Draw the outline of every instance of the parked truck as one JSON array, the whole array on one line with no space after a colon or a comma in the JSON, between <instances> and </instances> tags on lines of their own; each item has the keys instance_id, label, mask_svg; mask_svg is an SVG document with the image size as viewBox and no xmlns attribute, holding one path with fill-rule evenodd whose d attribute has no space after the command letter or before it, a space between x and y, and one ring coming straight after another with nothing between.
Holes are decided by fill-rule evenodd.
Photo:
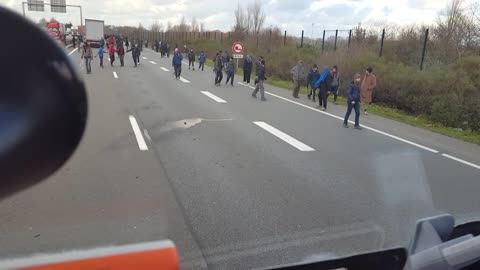
<instances>
[{"instance_id":1,"label":"parked truck","mask_svg":"<svg viewBox=\"0 0 480 270\"><path fill-rule=\"evenodd\" d=\"M85 40L89 42L92 47L97 48L101 46L101 42L103 41L104 37L104 21L102 20L85 19Z\"/></svg>"},{"instance_id":2,"label":"parked truck","mask_svg":"<svg viewBox=\"0 0 480 270\"><path fill-rule=\"evenodd\" d=\"M63 45L65 44L65 40L66 34L65 24L57 22L48 22L46 26L49 35Z\"/></svg>"}]
</instances>

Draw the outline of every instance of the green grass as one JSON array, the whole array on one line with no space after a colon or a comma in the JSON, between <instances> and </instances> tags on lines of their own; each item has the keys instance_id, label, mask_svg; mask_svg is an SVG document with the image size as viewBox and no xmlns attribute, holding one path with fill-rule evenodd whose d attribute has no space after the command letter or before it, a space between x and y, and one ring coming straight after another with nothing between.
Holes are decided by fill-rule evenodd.
<instances>
[{"instance_id":1,"label":"green grass","mask_svg":"<svg viewBox=\"0 0 480 270\"><path fill-rule=\"evenodd\" d=\"M369 112L382 117L394 120L431 131L454 138L479 145L480 145L480 133L468 130L456 129L433 123L425 116L418 116L410 115L400 110L388 107L382 104L372 104L369 108ZM277 87L292 91L293 87L293 82L286 81L273 77L269 77L266 83ZM346 98L339 96L336 103L346 106ZM306 87L301 87L301 93L308 94L308 91Z\"/></svg>"}]
</instances>

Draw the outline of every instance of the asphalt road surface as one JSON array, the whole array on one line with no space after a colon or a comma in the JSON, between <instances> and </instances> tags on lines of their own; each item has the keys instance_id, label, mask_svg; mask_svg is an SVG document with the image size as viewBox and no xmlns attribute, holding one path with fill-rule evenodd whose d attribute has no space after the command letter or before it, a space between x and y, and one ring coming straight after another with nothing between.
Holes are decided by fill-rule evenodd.
<instances>
[{"instance_id":1,"label":"asphalt road surface","mask_svg":"<svg viewBox=\"0 0 480 270\"><path fill-rule=\"evenodd\" d=\"M93 74L86 75L79 53L68 48L72 59L85 79L90 103L89 121L85 137L76 153L60 171L45 181L0 203L0 257L17 257L39 252L48 252L167 239L173 240L178 247L182 269L249 269L340 256L408 244L417 219L445 212L454 214L459 223L480 218L480 147L372 115L360 117L364 130L344 129L341 120L346 108L330 104L328 112L321 112L307 98L293 99L290 92L267 85L267 102L251 97L251 87L238 83L241 79L237 76L234 86L213 86L214 75L210 69L191 71L183 64L182 80L175 80L170 59L163 59L151 50L144 49L139 67L134 68L130 53L125 56L126 66L120 68L118 58L111 68L105 55L105 68L99 68L97 58L92 63Z\"/></svg>"}]
</instances>

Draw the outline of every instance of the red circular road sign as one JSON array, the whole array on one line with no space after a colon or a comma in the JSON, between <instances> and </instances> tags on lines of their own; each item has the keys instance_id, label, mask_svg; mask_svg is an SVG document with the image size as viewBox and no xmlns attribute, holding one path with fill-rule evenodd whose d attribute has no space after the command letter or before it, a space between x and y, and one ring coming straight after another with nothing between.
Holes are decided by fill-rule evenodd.
<instances>
[{"instance_id":1,"label":"red circular road sign","mask_svg":"<svg viewBox=\"0 0 480 270\"><path fill-rule=\"evenodd\" d=\"M235 42L234 44L233 42L232 48L232 52L235 54L239 54L243 53L243 44L240 42Z\"/></svg>"}]
</instances>

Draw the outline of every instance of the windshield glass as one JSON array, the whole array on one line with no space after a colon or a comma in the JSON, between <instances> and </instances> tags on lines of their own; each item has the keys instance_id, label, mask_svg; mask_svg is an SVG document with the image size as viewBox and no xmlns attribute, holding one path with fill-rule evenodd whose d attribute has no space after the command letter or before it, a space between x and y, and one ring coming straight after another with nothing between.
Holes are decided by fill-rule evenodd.
<instances>
[{"instance_id":1,"label":"windshield glass","mask_svg":"<svg viewBox=\"0 0 480 270\"><path fill-rule=\"evenodd\" d=\"M0 0L1 5L17 12L44 29L50 21L79 30L75 36L64 37L63 28L48 28L49 35L55 36L85 82L89 98L89 117L86 133L74 156L54 175L37 185L0 201L0 258L7 258L67 250L171 239L178 249L182 269L252 269L333 258L409 245L417 219L448 212L460 223L480 219L480 72L480 5L474 1L311 1L253 0L236 3L216 0L194 1L67 1L65 8L45 6L43 11L35 11L27 2Z\"/></svg>"}]
</instances>

